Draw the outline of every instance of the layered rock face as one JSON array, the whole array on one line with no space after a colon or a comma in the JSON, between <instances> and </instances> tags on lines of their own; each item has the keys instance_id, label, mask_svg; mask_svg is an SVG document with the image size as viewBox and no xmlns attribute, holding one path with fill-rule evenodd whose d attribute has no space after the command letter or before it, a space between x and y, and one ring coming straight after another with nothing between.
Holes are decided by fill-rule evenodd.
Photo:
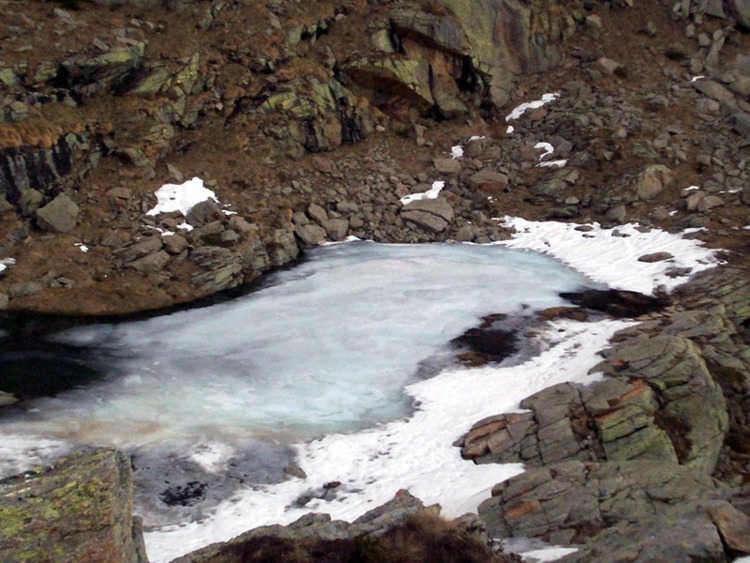
<instances>
[{"instance_id":1,"label":"layered rock face","mask_svg":"<svg viewBox=\"0 0 750 563\"><path fill-rule=\"evenodd\" d=\"M76 452L53 465L0 481L0 559L7 561L42 562L83 561L117 563L143 563L147 561L140 520L132 515L132 474L129 459L122 453L110 449Z\"/></svg>"},{"instance_id":2,"label":"layered rock face","mask_svg":"<svg viewBox=\"0 0 750 563\"><path fill-rule=\"evenodd\" d=\"M748 545L738 540L734 525L750 538L749 495L744 478L749 456L737 437L747 435L746 403L750 384L750 340L746 325L749 318L750 286L741 271L721 269L700 274L677 293L674 305L639 324L614 335L615 346L603 353L605 360L591 370L605 374L606 378L586 388L563 383L535 394L520 404L530 412L502 415L478 422L459 442L464 457L478 463L522 462L532 469L495 487L478 511L491 533L500 537L529 536L564 544L582 544L581 551L568 559L584 561L604 557L610 560L721 560L733 553L748 553Z\"/></svg>"}]
</instances>

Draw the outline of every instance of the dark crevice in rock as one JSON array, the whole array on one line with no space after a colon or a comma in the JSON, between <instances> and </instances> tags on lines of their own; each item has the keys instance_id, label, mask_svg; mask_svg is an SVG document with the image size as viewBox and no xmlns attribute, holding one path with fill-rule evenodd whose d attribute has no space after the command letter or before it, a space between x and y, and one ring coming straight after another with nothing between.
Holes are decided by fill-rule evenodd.
<instances>
[{"instance_id":1,"label":"dark crevice in rock","mask_svg":"<svg viewBox=\"0 0 750 563\"><path fill-rule=\"evenodd\" d=\"M662 406L654 412L654 424L665 432L670 440L677 456L679 463L683 464L687 462L693 445L687 436L691 429L690 425L680 418L670 413Z\"/></svg>"}]
</instances>

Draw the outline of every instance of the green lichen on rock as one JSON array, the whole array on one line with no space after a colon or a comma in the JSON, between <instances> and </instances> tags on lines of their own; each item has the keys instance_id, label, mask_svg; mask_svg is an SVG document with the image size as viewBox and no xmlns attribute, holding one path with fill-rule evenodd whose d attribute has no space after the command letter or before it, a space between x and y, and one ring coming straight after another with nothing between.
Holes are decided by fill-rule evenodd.
<instances>
[{"instance_id":1,"label":"green lichen on rock","mask_svg":"<svg viewBox=\"0 0 750 563\"><path fill-rule=\"evenodd\" d=\"M0 561L98 561L139 563L146 560L140 528L133 526L132 509L132 477L129 460L121 453L111 449L78 451L49 467L38 468L23 475L0 481Z\"/></svg>"}]
</instances>

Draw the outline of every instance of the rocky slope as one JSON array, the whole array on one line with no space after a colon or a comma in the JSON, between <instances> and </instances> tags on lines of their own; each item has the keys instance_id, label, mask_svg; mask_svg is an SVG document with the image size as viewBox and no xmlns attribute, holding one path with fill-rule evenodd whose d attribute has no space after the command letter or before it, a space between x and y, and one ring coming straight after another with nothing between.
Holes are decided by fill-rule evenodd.
<instances>
[{"instance_id":1,"label":"rocky slope","mask_svg":"<svg viewBox=\"0 0 750 563\"><path fill-rule=\"evenodd\" d=\"M525 399L526 415L503 414L480 422L457 443L468 463L522 461L530 470L496 487L479 512L491 536L527 536L582 547L573 560L725 560L750 551L749 491L750 293L746 279L750 214L750 56L750 3L744 0L567 1L475 0L392 1L98 0L91 2L26 2L0 13L3 40L0 52L0 261L0 307L12 312L125 313L183 303L250 282L263 272L295 260L305 248L351 235L383 241L418 242L449 239L487 242L509 236L492 218L505 214L615 226L629 221L672 230L695 228L693 235L726 252L728 267L696 276L662 308L640 317L640 325L617 335L598 370L609 377L587 389L562 384ZM188 214L149 215L158 186L201 176L221 202L200 204ZM446 183L438 199L402 204L402 195L425 191L438 179ZM552 92L561 94L552 102L508 120L512 108ZM452 159L449 147L464 144L464 156ZM13 488L9 510L26 497Z\"/></svg>"},{"instance_id":2,"label":"rocky slope","mask_svg":"<svg viewBox=\"0 0 750 563\"><path fill-rule=\"evenodd\" d=\"M3 116L0 126L1 258L16 260L0 274L0 304L12 310L93 314L129 312L184 302L251 281L260 273L294 260L305 247L351 235L385 241L467 240L486 241L508 236L488 219L499 214L616 224L633 220L666 228L709 227L701 236L718 245L743 248L748 214L746 143L750 73L743 49L747 38L735 22L741 2L637 3L631 8L596 2L375 2L357 1L316 3L232 1L101 2L66 10L53 2L34 2L0 15L5 34L0 68ZM222 204L201 206L186 218L173 214L147 215L159 185L201 176ZM556 90L561 98L513 120L514 133L508 134L505 116L518 104ZM400 196L426 190L437 179L448 183L441 199L404 208ZM568 159L567 167L540 167L539 141L550 142L555 151L547 160ZM448 159L451 144L466 143L465 158ZM193 231L176 228L186 219Z\"/></svg>"}]
</instances>

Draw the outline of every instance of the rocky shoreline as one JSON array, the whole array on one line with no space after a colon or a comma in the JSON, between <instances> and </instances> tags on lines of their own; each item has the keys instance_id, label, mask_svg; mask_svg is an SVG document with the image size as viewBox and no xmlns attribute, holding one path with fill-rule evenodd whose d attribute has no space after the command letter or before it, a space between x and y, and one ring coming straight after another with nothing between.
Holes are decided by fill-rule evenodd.
<instances>
[{"instance_id":1,"label":"rocky shoreline","mask_svg":"<svg viewBox=\"0 0 750 563\"><path fill-rule=\"evenodd\" d=\"M690 228L707 244L727 251L728 265L698 274L615 338L597 370L608 377L588 387L560 384L525 399L525 414L501 414L481 421L456 443L468 463L524 462L529 470L495 487L475 518L454 525L460 537L451 549L490 561L489 538L528 537L579 548L568 560L728 560L750 552L750 346L750 284L747 279L750 210L750 61L747 54L750 5L744 0L519 2L514 0L411 2L350 0L341 2L140 0L96 0L92 2L33 2L0 15L5 35L0 58L0 309L83 315L125 314L187 303L249 282L296 259L306 248L352 236L386 242L458 241L487 243L511 236L496 218L506 215L616 227L627 222L674 231ZM138 520L133 519L130 465L117 452L96 449L0 483L0 559L61 560L146 561ZM352 557L352 541L389 534L425 508L406 494L351 527L316 515L287 528L264 529L185 558L193 561L227 561L250 554L259 537L333 542ZM218 197L187 212L150 215L157 187L198 176ZM513 117L512 108L553 92L560 96ZM404 196L430 191L438 181L446 183L437 198L403 202ZM546 313L583 315L597 304L583 300L580 308ZM608 314L619 313L607 297Z\"/></svg>"}]
</instances>

